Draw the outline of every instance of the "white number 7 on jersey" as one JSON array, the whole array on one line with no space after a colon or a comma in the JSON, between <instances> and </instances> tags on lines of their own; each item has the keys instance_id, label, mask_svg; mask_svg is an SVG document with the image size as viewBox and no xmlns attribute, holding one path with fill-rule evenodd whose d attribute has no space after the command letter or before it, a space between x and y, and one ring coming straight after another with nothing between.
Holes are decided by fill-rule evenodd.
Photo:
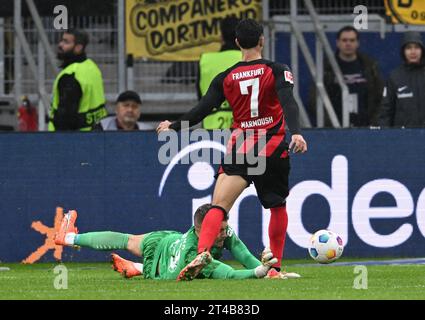
<instances>
[{"instance_id":1,"label":"white number 7 on jersey","mask_svg":"<svg viewBox=\"0 0 425 320\"><path fill-rule=\"evenodd\" d=\"M251 118L258 117L258 105L259 85L259 78L254 78L252 79L241 81L239 83L242 96L243 95L247 95L249 94L248 87L252 85L251 102L250 106L251 112Z\"/></svg>"}]
</instances>

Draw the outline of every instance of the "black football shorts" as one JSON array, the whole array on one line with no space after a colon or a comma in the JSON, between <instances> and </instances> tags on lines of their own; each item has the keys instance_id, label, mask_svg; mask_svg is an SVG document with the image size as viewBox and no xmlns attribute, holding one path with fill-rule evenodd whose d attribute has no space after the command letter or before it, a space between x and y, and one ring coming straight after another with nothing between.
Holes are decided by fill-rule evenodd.
<instances>
[{"instance_id":1,"label":"black football shorts","mask_svg":"<svg viewBox=\"0 0 425 320\"><path fill-rule=\"evenodd\" d=\"M261 160L265 160L265 173L258 175L250 175L247 169L254 166L244 163L230 163L223 160L216 175L216 179L220 173L224 173L230 176L233 175L238 175L245 179L249 184L253 183L256 189L260 201L263 207L267 209L284 205L289 194L288 178L289 178L290 167L289 152L276 152L272 155L268 157L265 157Z\"/></svg>"}]
</instances>

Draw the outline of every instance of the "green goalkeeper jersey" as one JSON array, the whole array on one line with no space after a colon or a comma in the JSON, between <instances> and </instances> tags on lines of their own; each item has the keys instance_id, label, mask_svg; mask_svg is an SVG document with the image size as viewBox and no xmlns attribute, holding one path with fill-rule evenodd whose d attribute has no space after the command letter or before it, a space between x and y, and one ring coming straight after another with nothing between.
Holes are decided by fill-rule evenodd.
<instances>
[{"instance_id":1,"label":"green goalkeeper jersey","mask_svg":"<svg viewBox=\"0 0 425 320\"><path fill-rule=\"evenodd\" d=\"M227 237L222 248L214 247L210 250L213 257L212 262L205 267L197 278L235 279L255 278L255 274L254 269L262 263L252 255L244 244L237 236L230 226L227 229ZM153 260L152 267L149 275L144 275L148 278L157 279L176 279L182 269L197 256L198 237L195 232L195 228L191 227L185 234L173 233L166 236L158 243ZM223 248L229 250L235 259L243 265L247 270L235 270L229 266L217 260L222 256Z\"/></svg>"}]
</instances>

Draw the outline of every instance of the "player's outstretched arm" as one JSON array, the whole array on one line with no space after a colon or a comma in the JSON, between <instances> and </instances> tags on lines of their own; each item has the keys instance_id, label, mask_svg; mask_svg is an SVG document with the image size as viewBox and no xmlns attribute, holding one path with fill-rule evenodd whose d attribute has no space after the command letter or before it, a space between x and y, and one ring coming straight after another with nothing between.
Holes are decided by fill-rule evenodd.
<instances>
[{"instance_id":1,"label":"player's outstretched arm","mask_svg":"<svg viewBox=\"0 0 425 320\"><path fill-rule=\"evenodd\" d=\"M228 265L216 260L212 261L213 270L209 278L218 279L241 279L260 278L264 278L267 274L273 264L277 263L277 259L273 257L273 254L265 249L262 256L262 261L259 266L251 269L241 270L236 270Z\"/></svg>"},{"instance_id":2,"label":"player's outstretched arm","mask_svg":"<svg viewBox=\"0 0 425 320\"><path fill-rule=\"evenodd\" d=\"M253 269L261 265L261 262L251 253L247 247L243 242L229 226L229 230L231 231L231 236L228 236L225 241L225 246L231 253L234 259L236 260L246 268L249 269Z\"/></svg>"},{"instance_id":3,"label":"player's outstretched arm","mask_svg":"<svg viewBox=\"0 0 425 320\"><path fill-rule=\"evenodd\" d=\"M226 264L216 260L214 262L215 266L210 276L211 279L250 279L257 278L255 274L255 269L236 270L234 269L230 266Z\"/></svg>"},{"instance_id":4,"label":"player's outstretched arm","mask_svg":"<svg viewBox=\"0 0 425 320\"><path fill-rule=\"evenodd\" d=\"M284 111L286 121L288 125L290 131L292 135L291 140L289 147L290 150L293 150L294 153L303 153L307 151L307 144L300 132L299 115L299 111L298 106L293 96L292 87L283 87L279 89L278 94L279 99Z\"/></svg>"},{"instance_id":5,"label":"player's outstretched arm","mask_svg":"<svg viewBox=\"0 0 425 320\"><path fill-rule=\"evenodd\" d=\"M307 151L307 144L301 134L299 115L299 107L293 95L293 77L291 72L287 66L275 64L273 68L276 79L276 90L281 107L282 106L285 119L289 129L292 135L289 147L295 153L303 153Z\"/></svg>"}]
</instances>

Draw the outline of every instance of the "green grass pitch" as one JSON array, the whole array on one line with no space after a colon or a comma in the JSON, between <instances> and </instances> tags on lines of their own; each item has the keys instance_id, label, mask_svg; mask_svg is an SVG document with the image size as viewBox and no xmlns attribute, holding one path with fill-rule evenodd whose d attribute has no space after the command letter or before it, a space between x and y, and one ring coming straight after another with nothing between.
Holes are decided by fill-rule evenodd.
<instances>
[{"instance_id":1,"label":"green grass pitch","mask_svg":"<svg viewBox=\"0 0 425 320\"><path fill-rule=\"evenodd\" d=\"M106 263L64 263L68 270L68 288L60 290L54 288L55 277L59 275L54 273L54 267L58 265L53 263L40 263L32 265L12 264L0 264L2 268L10 268L10 271L0 271L0 299L138 299L161 300L217 300L230 299L243 300L255 299L264 300L289 299L425 299L425 265L397 265L367 266L367 289L353 289L356 280L361 274L355 272L354 266L290 266L296 263L306 263L306 259L302 261L286 261L289 271L299 272L303 277L299 279L277 280L256 279L248 280L196 280L189 282L161 281L145 280L141 277L130 279L124 279ZM364 279L356 282L365 285Z\"/></svg>"}]
</instances>

